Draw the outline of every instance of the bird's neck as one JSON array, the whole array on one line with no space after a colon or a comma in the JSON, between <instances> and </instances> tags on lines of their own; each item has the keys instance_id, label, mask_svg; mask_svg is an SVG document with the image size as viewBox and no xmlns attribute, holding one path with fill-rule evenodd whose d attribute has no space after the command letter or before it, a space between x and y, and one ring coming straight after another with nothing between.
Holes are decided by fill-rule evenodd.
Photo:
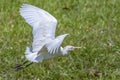
<instances>
[{"instance_id":1,"label":"bird's neck","mask_svg":"<svg viewBox=\"0 0 120 80\"><path fill-rule=\"evenodd\" d=\"M62 55L66 55L68 52L69 51L65 49L67 48L62 48L61 46L61 49Z\"/></svg>"}]
</instances>

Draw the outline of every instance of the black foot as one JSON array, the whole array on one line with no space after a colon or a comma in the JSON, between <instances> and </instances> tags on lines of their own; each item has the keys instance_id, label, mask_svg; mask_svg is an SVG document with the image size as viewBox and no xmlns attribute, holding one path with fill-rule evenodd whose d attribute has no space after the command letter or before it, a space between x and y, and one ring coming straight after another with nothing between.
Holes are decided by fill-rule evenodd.
<instances>
[{"instance_id":1,"label":"black foot","mask_svg":"<svg viewBox=\"0 0 120 80\"><path fill-rule=\"evenodd\" d=\"M26 64L30 61L26 61L24 62L22 63L24 64L19 64L13 68L15 71L16 71L26 68L32 64L34 63L32 62L28 64Z\"/></svg>"},{"instance_id":2,"label":"black foot","mask_svg":"<svg viewBox=\"0 0 120 80\"><path fill-rule=\"evenodd\" d=\"M24 68L22 64L20 64L14 67L15 72L16 71L20 70Z\"/></svg>"}]
</instances>

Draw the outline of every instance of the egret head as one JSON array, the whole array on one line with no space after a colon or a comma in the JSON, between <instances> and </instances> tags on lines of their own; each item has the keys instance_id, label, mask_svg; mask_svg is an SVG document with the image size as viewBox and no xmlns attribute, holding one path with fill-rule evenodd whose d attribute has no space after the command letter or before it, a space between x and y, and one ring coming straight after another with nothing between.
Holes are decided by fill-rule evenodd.
<instances>
[{"instance_id":1,"label":"egret head","mask_svg":"<svg viewBox=\"0 0 120 80\"><path fill-rule=\"evenodd\" d=\"M75 49L80 49L82 47L77 47L69 45L67 46L66 46L62 49L64 49L64 52L66 55L69 51L73 51Z\"/></svg>"}]
</instances>

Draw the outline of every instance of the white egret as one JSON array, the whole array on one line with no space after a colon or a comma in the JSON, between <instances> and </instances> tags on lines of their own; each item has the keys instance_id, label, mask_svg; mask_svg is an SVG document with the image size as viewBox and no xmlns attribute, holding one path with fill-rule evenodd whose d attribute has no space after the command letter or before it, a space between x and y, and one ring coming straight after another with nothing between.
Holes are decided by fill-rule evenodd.
<instances>
[{"instance_id":1,"label":"white egret","mask_svg":"<svg viewBox=\"0 0 120 80\"><path fill-rule=\"evenodd\" d=\"M64 39L68 34L61 35L57 37L55 37L55 33L57 22L56 18L55 18L50 14L44 10L34 6L27 4L23 4L21 8L20 9L20 14L31 27L32 27L33 31L32 30L33 36L33 42L31 47L27 47L25 53L25 57L31 62L37 62L35 63L42 62L44 60L52 58L56 56L65 55L70 51L81 47L77 47L71 46L61 47L61 45Z\"/></svg>"}]
</instances>

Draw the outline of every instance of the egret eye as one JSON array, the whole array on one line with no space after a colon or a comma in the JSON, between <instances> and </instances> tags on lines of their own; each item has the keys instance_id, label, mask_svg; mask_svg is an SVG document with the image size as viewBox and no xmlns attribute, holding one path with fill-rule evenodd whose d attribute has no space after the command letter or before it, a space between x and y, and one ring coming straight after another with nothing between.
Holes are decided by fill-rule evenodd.
<instances>
[{"instance_id":1,"label":"egret eye","mask_svg":"<svg viewBox=\"0 0 120 80\"><path fill-rule=\"evenodd\" d=\"M74 50L74 47L71 47L71 50Z\"/></svg>"}]
</instances>

